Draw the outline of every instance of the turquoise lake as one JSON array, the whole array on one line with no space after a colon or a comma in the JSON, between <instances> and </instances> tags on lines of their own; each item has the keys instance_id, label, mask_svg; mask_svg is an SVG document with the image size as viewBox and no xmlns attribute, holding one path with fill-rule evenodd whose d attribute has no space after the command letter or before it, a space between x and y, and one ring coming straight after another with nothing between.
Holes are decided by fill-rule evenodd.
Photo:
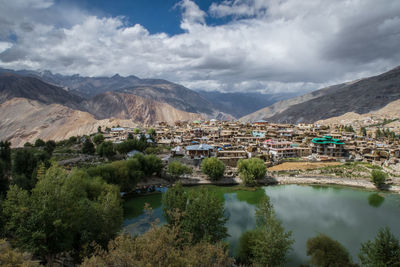
<instances>
[{"instance_id":1,"label":"turquoise lake","mask_svg":"<svg viewBox=\"0 0 400 267\"><path fill-rule=\"evenodd\" d=\"M228 187L206 186L224 200L226 212L230 217L226 225L230 236L226 239L230 245L230 254L235 255L241 233L256 226L254 219L256 204L265 193L269 196L273 205L277 216L282 222L286 230L291 230L294 241L287 266L299 266L299 264L306 264L308 260L305 247L307 240L319 233L324 233L342 243L351 254L354 262L358 262L358 254L361 243L374 238L380 227L388 226L395 235L400 239L400 195L394 194L368 191L344 187L296 185L265 186L254 191L238 190L234 187ZM124 229L132 234L140 234L149 229L151 221L157 218L164 224L165 220L162 215L162 192L149 195L135 197L125 201L124 206ZM151 217L144 212L144 203L149 203L153 212ZM191 187L186 190L197 190L199 187Z\"/></svg>"}]
</instances>

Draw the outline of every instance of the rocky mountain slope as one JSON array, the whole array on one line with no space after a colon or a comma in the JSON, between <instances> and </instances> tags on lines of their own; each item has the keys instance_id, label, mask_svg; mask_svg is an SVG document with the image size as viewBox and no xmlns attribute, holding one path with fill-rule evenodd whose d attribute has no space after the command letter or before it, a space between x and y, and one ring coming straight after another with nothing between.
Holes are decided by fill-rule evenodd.
<instances>
[{"instance_id":1,"label":"rocky mountain slope","mask_svg":"<svg viewBox=\"0 0 400 267\"><path fill-rule=\"evenodd\" d=\"M59 140L74 135L88 134L96 130L99 125L104 126L121 125L128 126L140 124L153 124L160 121L172 123L178 120L193 120L202 118L201 114L188 112L175 108L166 102L160 102L133 94L117 92L107 92L96 96L88 100L82 98L67 91L62 88L46 83L35 77L23 76L13 73L0 73L0 140L8 139L16 146L38 138Z\"/></svg>"},{"instance_id":2,"label":"rocky mountain slope","mask_svg":"<svg viewBox=\"0 0 400 267\"><path fill-rule=\"evenodd\" d=\"M329 125L334 124L351 125L357 123L363 124L363 121L369 121L372 119L400 119L400 99L392 102L382 108L378 110L369 112L364 114L360 114L353 112L349 112L337 117L327 118L329 119L321 120L317 121L316 123Z\"/></svg>"},{"instance_id":3,"label":"rocky mountain slope","mask_svg":"<svg viewBox=\"0 0 400 267\"><path fill-rule=\"evenodd\" d=\"M90 111L90 113L94 114L96 118L101 119L110 118L129 119L139 123L152 124L158 121L164 121L170 123L179 120L193 120L202 118L201 114L191 113L181 110L175 108L169 104L148 99L137 95L115 92L108 92L103 94L98 95L86 102L86 109Z\"/></svg>"},{"instance_id":4,"label":"rocky mountain slope","mask_svg":"<svg viewBox=\"0 0 400 267\"><path fill-rule=\"evenodd\" d=\"M22 146L25 142L29 142L33 143L37 138L47 140L51 139L56 141L65 139L71 136L83 135L97 132L97 126L110 127L120 124L129 127L134 127L138 124L131 120L109 119L101 120L97 120L89 113L77 110L58 104L52 104L48 105L35 100L23 98L14 98L0 104L0 140L10 140L13 146Z\"/></svg>"},{"instance_id":5,"label":"rocky mountain slope","mask_svg":"<svg viewBox=\"0 0 400 267\"><path fill-rule=\"evenodd\" d=\"M0 104L6 101L16 97L29 99L36 100L45 104L60 104L79 109L83 99L66 91L59 87L51 85L33 77L27 77L19 75L8 73L0 73Z\"/></svg>"},{"instance_id":6,"label":"rocky mountain slope","mask_svg":"<svg viewBox=\"0 0 400 267\"><path fill-rule=\"evenodd\" d=\"M400 98L400 66L383 74L351 82L329 87L295 98L279 102L242 118L242 120L247 121L262 119L274 122L289 122L293 123L304 122L312 122L342 115L348 112L353 112L362 114L377 110L394 101Z\"/></svg>"},{"instance_id":7,"label":"rocky mountain slope","mask_svg":"<svg viewBox=\"0 0 400 267\"><path fill-rule=\"evenodd\" d=\"M239 118L256 111L266 106L267 105L271 105L281 100L288 99L300 95L297 93L268 93L268 94L253 92L242 92L224 93L216 91L199 91L199 94L209 101L221 111L228 114L232 114L234 117Z\"/></svg>"},{"instance_id":8,"label":"rocky mountain slope","mask_svg":"<svg viewBox=\"0 0 400 267\"><path fill-rule=\"evenodd\" d=\"M12 70L0 69L0 73L13 73L19 75L33 77L40 79L46 82L63 88L70 93L77 95L86 99L90 99L99 94L107 92L122 92L128 94L134 94L149 99L167 103L178 109L189 112L196 113L202 113L211 116L217 116L219 112L218 107L215 106L199 94L181 85L170 82L166 80L158 79L141 79L133 75L124 77L117 74L111 77L86 77L78 75L69 75L53 74L49 71L38 72L36 71L22 70L16 71Z\"/></svg>"}]
</instances>

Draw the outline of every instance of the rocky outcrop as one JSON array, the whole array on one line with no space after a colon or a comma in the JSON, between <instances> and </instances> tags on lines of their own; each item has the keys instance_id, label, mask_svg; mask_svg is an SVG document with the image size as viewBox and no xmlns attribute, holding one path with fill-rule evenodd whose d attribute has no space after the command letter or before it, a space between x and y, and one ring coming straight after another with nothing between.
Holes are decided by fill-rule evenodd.
<instances>
[{"instance_id":1,"label":"rocky outcrop","mask_svg":"<svg viewBox=\"0 0 400 267\"><path fill-rule=\"evenodd\" d=\"M169 104L148 99L132 94L112 92L108 92L97 96L87 102L87 109L99 119L112 118L129 119L139 123L147 124L151 124L162 121L170 123L180 120L193 120L203 118L200 114L186 112L175 108Z\"/></svg>"}]
</instances>

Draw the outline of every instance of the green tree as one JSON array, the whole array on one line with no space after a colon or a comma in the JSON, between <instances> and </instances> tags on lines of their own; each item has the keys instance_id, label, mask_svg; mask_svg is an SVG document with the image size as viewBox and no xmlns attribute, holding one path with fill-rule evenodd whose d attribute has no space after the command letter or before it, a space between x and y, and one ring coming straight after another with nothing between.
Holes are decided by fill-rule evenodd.
<instances>
[{"instance_id":1,"label":"green tree","mask_svg":"<svg viewBox=\"0 0 400 267\"><path fill-rule=\"evenodd\" d=\"M194 243L199 242L202 240L213 243L220 241L228 236L225 224L228 219L224 207L224 201L216 196L217 195L209 190L203 188L199 190L191 191L188 195L188 199L187 204L182 221L182 228L183 230L192 234Z\"/></svg>"},{"instance_id":2,"label":"green tree","mask_svg":"<svg viewBox=\"0 0 400 267\"><path fill-rule=\"evenodd\" d=\"M0 160L2 160L5 165L5 170L9 171L10 169L11 171L11 143L8 141L0 141Z\"/></svg>"},{"instance_id":3,"label":"green tree","mask_svg":"<svg viewBox=\"0 0 400 267\"><path fill-rule=\"evenodd\" d=\"M54 140L50 140L46 142L44 148L45 151L51 156L53 152L56 147L56 142Z\"/></svg>"},{"instance_id":4,"label":"green tree","mask_svg":"<svg viewBox=\"0 0 400 267\"><path fill-rule=\"evenodd\" d=\"M225 170L225 166L222 161L215 157L210 157L212 158L206 158L202 160L201 167L202 172L208 176L211 180L217 180L221 179L224 175Z\"/></svg>"},{"instance_id":5,"label":"green tree","mask_svg":"<svg viewBox=\"0 0 400 267\"><path fill-rule=\"evenodd\" d=\"M102 133L102 130L101 126L98 126L97 131L98 133Z\"/></svg>"},{"instance_id":6,"label":"green tree","mask_svg":"<svg viewBox=\"0 0 400 267\"><path fill-rule=\"evenodd\" d=\"M140 134L140 129L139 128L135 128L134 130L134 134Z\"/></svg>"},{"instance_id":7,"label":"green tree","mask_svg":"<svg viewBox=\"0 0 400 267\"><path fill-rule=\"evenodd\" d=\"M313 266L326 267L338 267L355 266L352 262L351 257L346 249L337 241L323 234L319 234L315 237L311 238L307 240L306 248L307 252L307 256L310 256L310 262Z\"/></svg>"},{"instance_id":8,"label":"green tree","mask_svg":"<svg viewBox=\"0 0 400 267\"><path fill-rule=\"evenodd\" d=\"M163 167L162 160L158 157L155 155L145 155L144 158L144 163L142 166L143 171L146 176L150 176L154 174L159 175L161 172ZM139 155L135 155L134 157L136 157L143 154L137 154Z\"/></svg>"},{"instance_id":9,"label":"green tree","mask_svg":"<svg viewBox=\"0 0 400 267\"><path fill-rule=\"evenodd\" d=\"M189 167L183 164L178 161L173 161L169 163L167 169L167 173L176 179L185 174L190 174L193 172L192 168Z\"/></svg>"},{"instance_id":10,"label":"green tree","mask_svg":"<svg viewBox=\"0 0 400 267\"><path fill-rule=\"evenodd\" d=\"M373 170L371 173L371 178L376 187L378 187L378 188L384 185L387 177L387 174L385 172L378 170Z\"/></svg>"},{"instance_id":11,"label":"green tree","mask_svg":"<svg viewBox=\"0 0 400 267\"><path fill-rule=\"evenodd\" d=\"M36 183L36 178L34 172L38 164L38 160L33 150L31 149L19 149L14 152L12 162L12 177L11 184L17 185L22 188L28 190L32 189Z\"/></svg>"},{"instance_id":12,"label":"green tree","mask_svg":"<svg viewBox=\"0 0 400 267\"><path fill-rule=\"evenodd\" d=\"M72 136L68 139L68 143L71 144L76 144L77 140L78 141L76 136Z\"/></svg>"},{"instance_id":13,"label":"green tree","mask_svg":"<svg viewBox=\"0 0 400 267\"><path fill-rule=\"evenodd\" d=\"M102 143L103 141L104 143L104 136L100 133L96 134L95 137L94 135L92 139L95 144L98 145Z\"/></svg>"},{"instance_id":14,"label":"green tree","mask_svg":"<svg viewBox=\"0 0 400 267\"><path fill-rule=\"evenodd\" d=\"M400 266L400 245L399 241L390 231L388 227L380 228L377 235L373 241L368 241L361 244L361 250L360 248L359 258L363 266L375 266L379 267L390 266Z\"/></svg>"},{"instance_id":15,"label":"green tree","mask_svg":"<svg viewBox=\"0 0 400 267\"><path fill-rule=\"evenodd\" d=\"M127 139L129 140L133 140L134 138L133 134L132 133L128 133Z\"/></svg>"},{"instance_id":16,"label":"green tree","mask_svg":"<svg viewBox=\"0 0 400 267\"><path fill-rule=\"evenodd\" d=\"M9 183L9 182L6 169L6 165L1 159L0 162L0 200L3 196L8 189Z\"/></svg>"},{"instance_id":17,"label":"green tree","mask_svg":"<svg viewBox=\"0 0 400 267\"><path fill-rule=\"evenodd\" d=\"M203 241L215 243L223 239L228 236L225 224L228 219L227 215L225 214L224 203L222 199L218 198L216 194L204 188L186 193L180 183L179 183L168 190L163 198L163 212L169 223L174 224L178 223L175 215L180 213L183 214L179 221L183 231L191 234L191 243L197 243Z\"/></svg>"},{"instance_id":18,"label":"green tree","mask_svg":"<svg viewBox=\"0 0 400 267\"><path fill-rule=\"evenodd\" d=\"M285 263L287 258L287 254L290 249L294 241L291 237L291 232L286 232L280 221L275 217L275 213L272 204L271 204L268 196L264 196L264 197L257 206L256 215L256 229L244 232L240 239L238 254L239 261L246 264L250 264L268 266L283 266Z\"/></svg>"},{"instance_id":19,"label":"green tree","mask_svg":"<svg viewBox=\"0 0 400 267\"><path fill-rule=\"evenodd\" d=\"M103 157L110 158L115 155L114 147L112 142L110 141L106 141L97 146L97 147L96 151L99 156Z\"/></svg>"},{"instance_id":20,"label":"green tree","mask_svg":"<svg viewBox=\"0 0 400 267\"><path fill-rule=\"evenodd\" d=\"M89 138L87 138L84 142L82 148L82 153L85 154L90 154L90 155L94 154L95 150L94 144L91 142Z\"/></svg>"},{"instance_id":21,"label":"green tree","mask_svg":"<svg viewBox=\"0 0 400 267\"><path fill-rule=\"evenodd\" d=\"M45 142L41 139L36 139L35 143L35 147L41 147L45 146Z\"/></svg>"},{"instance_id":22,"label":"green tree","mask_svg":"<svg viewBox=\"0 0 400 267\"><path fill-rule=\"evenodd\" d=\"M361 127L361 131L360 129L362 135L365 136L367 136L367 131L365 127Z\"/></svg>"},{"instance_id":23,"label":"green tree","mask_svg":"<svg viewBox=\"0 0 400 267\"><path fill-rule=\"evenodd\" d=\"M264 178L267 172L267 169L265 165L263 160L256 158L252 158L248 159L243 159L239 160L238 165L238 172L240 177L244 183L245 185L250 186L257 184L257 180L262 179Z\"/></svg>"},{"instance_id":24,"label":"green tree","mask_svg":"<svg viewBox=\"0 0 400 267\"><path fill-rule=\"evenodd\" d=\"M154 128L149 128L146 133L150 136L150 138L154 139L153 138L155 137L156 133L156 132Z\"/></svg>"},{"instance_id":25,"label":"green tree","mask_svg":"<svg viewBox=\"0 0 400 267\"><path fill-rule=\"evenodd\" d=\"M63 252L72 252L75 256L85 252L84 248L88 248L92 242L105 246L110 239L115 237L120 228L122 221L122 210L118 188L107 184L99 178L92 179L83 171L74 171L68 174L57 166L52 166L38 182L31 193L16 186L11 186L3 205L3 213L6 220L5 229L13 237L12 241L13 245L23 250L28 251L45 260L52 267L56 255Z\"/></svg>"},{"instance_id":26,"label":"green tree","mask_svg":"<svg viewBox=\"0 0 400 267\"><path fill-rule=\"evenodd\" d=\"M137 183L143 179L145 175L142 169L142 166L138 159L131 158L131 159L120 161L116 161L109 164L100 165L95 167L88 168L87 171L90 176L93 177L99 176L108 183L114 184L120 186L121 191L126 192L130 192L135 188Z\"/></svg>"},{"instance_id":27,"label":"green tree","mask_svg":"<svg viewBox=\"0 0 400 267\"><path fill-rule=\"evenodd\" d=\"M187 194L184 190L182 183L181 184L180 182L169 188L168 189L162 198L163 214L169 224L175 225L177 223L175 215L178 213L182 214L186 209L187 202L188 198Z\"/></svg>"}]
</instances>

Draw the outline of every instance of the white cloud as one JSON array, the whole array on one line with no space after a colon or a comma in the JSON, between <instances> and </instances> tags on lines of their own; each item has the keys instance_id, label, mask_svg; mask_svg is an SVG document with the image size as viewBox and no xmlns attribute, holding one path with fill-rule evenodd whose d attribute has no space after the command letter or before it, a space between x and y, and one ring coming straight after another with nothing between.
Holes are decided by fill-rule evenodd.
<instances>
[{"instance_id":1,"label":"white cloud","mask_svg":"<svg viewBox=\"0 0 400 267\"><path fill-rule=\"evenodd\" d=\"M207 13L200 9L192 0L182 0L175 6L182 10L181 28L186 32L177 35L151 34L141 25L129 25L123 17L98 17L72 7L62 9L44 0L36 0L36 11L32 11L14 6L6 6L10 14L0 10L0 66L11 68L49 69L55 72L93 76L115 74L162 78L183 84L194 89L233 91L290 91L315 89L330 84L372 75L398 65L400 60L400 16L400 2L396 0L387 0L384 5L372 0L321 1L269 0L234 0L211 5L208 15L220 17L233 16L233 20L223 25L211 26L206 24ZM11 48L6 37L11 31L17 39ZM14 19L15 14L23 14L25 19ZM59 16L51 15L55 11ZM71 14L70 18L63 13Z\"/></svg>"}]
</instances>

